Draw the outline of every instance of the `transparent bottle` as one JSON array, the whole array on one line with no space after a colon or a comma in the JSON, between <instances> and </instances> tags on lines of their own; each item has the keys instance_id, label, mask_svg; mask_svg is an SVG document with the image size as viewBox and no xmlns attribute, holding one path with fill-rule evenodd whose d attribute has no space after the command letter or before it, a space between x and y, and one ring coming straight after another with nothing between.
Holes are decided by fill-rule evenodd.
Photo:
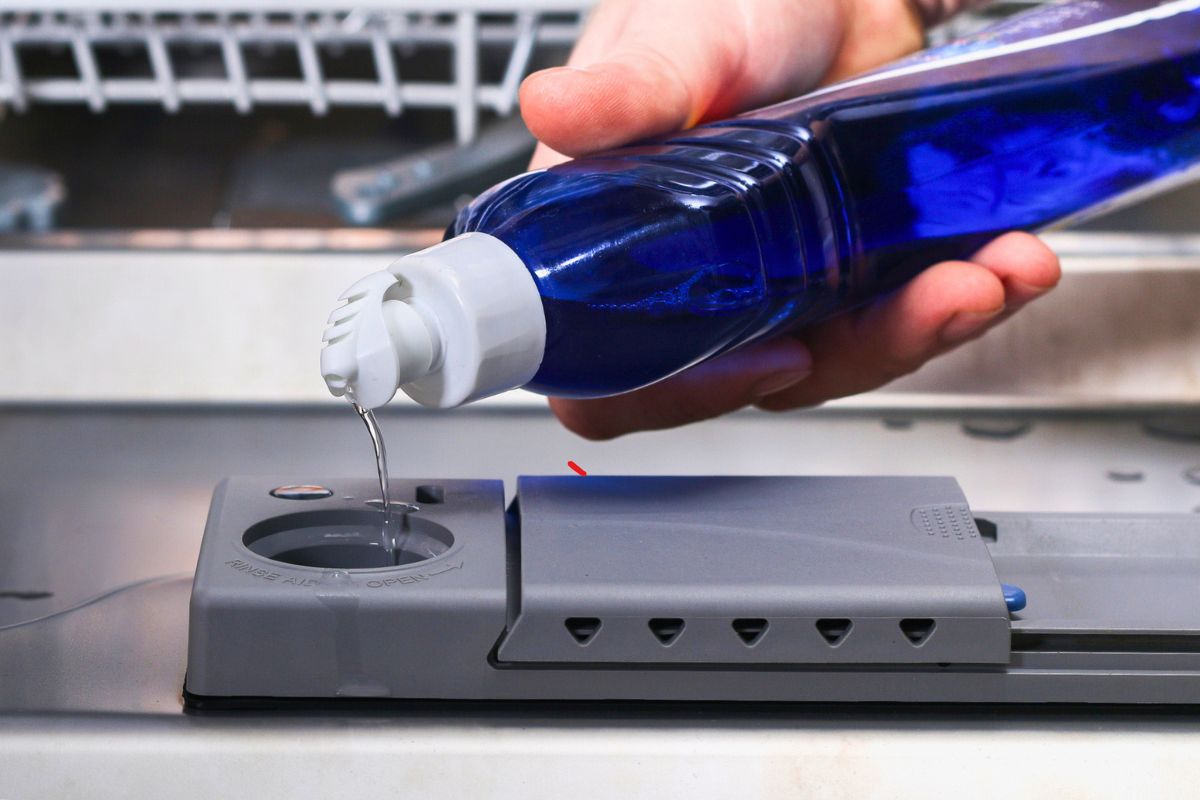
<instances>
[{"instance_id":1,"label":"transparent bottle","mask_svg":"<svg viewBox=\"0 0 1200 800\"><path fill-rule=\"evenodd\" d=\"M352 389L363 404L387 402L398 385L426 405L452 405L517 386L550 395L592 397L634 390L753 340L813 323L888 293L934 262L967 256L1001 233L1064 224L1190 178L1200 160L1200 0L1162 3L1099 0L1046 7L1016 17L974 36L782 104L512 178L478 197L458 215L443 245L396 262L387 273L396 285L384 286L376 336L363 336L400 365L368 399L359 389L365 376L344 319L330 331L322 368L334 393ZM475 285L475 297L454 297L464 282Z\"/></svg>"}]
</instances>

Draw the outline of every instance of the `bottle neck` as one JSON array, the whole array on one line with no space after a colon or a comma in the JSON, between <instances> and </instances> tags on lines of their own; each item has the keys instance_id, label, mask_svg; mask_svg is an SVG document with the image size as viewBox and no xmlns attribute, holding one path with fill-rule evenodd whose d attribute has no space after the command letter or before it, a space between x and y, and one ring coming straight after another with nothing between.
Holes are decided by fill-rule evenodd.
<instances>
[{"instance_id":1,"label":"bottle neck","mask_svg":"<svg viewBox=\"0 0 1200 800\"><path fill-rule=\"evenodd\" d=\"M536 284L520 257L499 239L483 233L469 233L397 260L387 270L364 278L344 294L347 304L333 312L321 369L332 394L350 393L367 409L387 403L399 388L422 405L440 408L451 407L524 385L535 375L544 353L546 330L545 316Z\"/></svg>"}]
</instances>

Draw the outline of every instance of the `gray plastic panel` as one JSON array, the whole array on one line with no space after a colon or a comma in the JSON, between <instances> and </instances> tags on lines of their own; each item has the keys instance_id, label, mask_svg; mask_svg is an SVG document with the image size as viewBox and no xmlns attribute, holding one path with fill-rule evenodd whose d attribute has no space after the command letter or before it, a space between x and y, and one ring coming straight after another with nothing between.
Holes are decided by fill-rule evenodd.
<instances>
[{"instance_id":1,"label":"gray plastic panel","mask_svg":"<svg viewBox=\"0 0 1200 800\"><path fill-rule=\"evenodd\" d=\"M1008 663L1009 621L995 570L958 485L952 478L702 477L521 477L518 482L521 523L519 616L497 653L501 662L772 664L869 663Z\"/></svg>"},{"instance_id":2,"label":"gray plastic panel","mask_svg":"<svg viewBox=\"0 0 1200 800\"><path fill-rule=\"evenodd\" d=\"M266 493L285 480L230 478L215 494L192 594L187 685L190 696L225 698L377 698L599 700L1200 703L1200 515L987 514L986 533L975 530L953 480L917 478L773 478L607 479L593 476L520 480L521 525L505 524L501 487L490 481L392 481L392 495L401 502L417 501L419 485L440 485L410 518L415 537L442 528L454 541L420 563L373 569L324 569L281 564L254 551L292 542L278 519L321 512L350 521L378 491L371 480L328 481L335 495L317 500L279 500ZM994 616L946 616L1002 603L989 549L1001 580L1018 583L1029 593L1029 606L1012 619L1011 646L1002 663L871 661L895 651L879 622L896 616L861 616L837 648L811 636L813 614L875 613L895 602L899 613L928 614L938 625L918 651L948 640L960 655L983 646L999 627ZM96 668L95 644L76 648L85 661L56 658L63 641L86 642L94 626L91 605L76 613L8 631L6 652L73 671ZM35 672L28 682L6 684L0 702L27 708L45 694ZM875 633L863 661L816 661L812 653L845 648L862 632ZM587 614L601 624L589 644L581 646L562 622L567 614ZM745 645L729 621L756 612L769 626L753 646ZM647 623L653 618L684 622L669 644L662 643ZM333 524L317 533L335 547L359 533ZM169 585L130 590L169 604ZM509 659L505 646L525 647L531 661ZM582 658L555 660L565 641ZM634 660L621 650L656 653L657 659Z\"/></svg>"},{"instance_id":3,"label":"gray plastic panel","mask_svg":"<svg viewBox=\"0 0 1200 800\"><path fill-rule=\"evenodd\" d=\"M303 697L487 696L490 684L511 681L503 667L562 662L599 669L625 664L740 665L1007 663L1010 627L995 571L956 483L945 478L522 478L519 483L519 523L507 537L501 484L487 481L392 481L395 502L418 504L404 519L406 548L418 562L378 567L378 512L364 504L378 493L370 480L333 480L328 495L301 491L299 500L271 496L270 489L287 481L229 479L216 490L190 601L188 690L197 695ZM580 634L594 617L599 629L589 642Z\"/></svg>"},{"instance_id":4,"label":"gray plastic panel","mask_svg":"<svg viewBox=\"0 0 1200 800\"><path fill-rule=\"evenodd\" d=\"M1030 596L1030 606L1015 616L1012 629L1026 634L1079 635L1145 635L1151 641L1156 637L1200 636L1200 515L1064 514L990 514L982 515L996 526L995 539L989 546L998 571L1006 582L1020 585Z\"/></svg>"},{"instance_id":5,"label":"gray plastic panel","mask_svg":"<svg viewBox=\"0 0 1200 800\"><path fill-rule=\"evenodd\" d=\"M437 485L443 489L443 502L423 505L418 513L425 523L453 531L453 546L436 557L406 566L366 569L337 569L289 564L254 553L242 542L248 529L261 521L324 513L347 518L365 511L364 501L378 496L378 484L364 479L322 482L336 493L321 500L290 500L271 497L268 490L293 481L261 479L226 479L215 493L203 541L191 599L188 656L188 689L196 694L310 697L381 697L422 695L429 691L428 669L445 670L468 660L483 664L505 621L505 566L503 487L501 481L391 481L391 496L397 501L415 501L419 485ZM324 536L353 536L354 529L340 532L332 525Z\"/></svg>"}]
</instances>

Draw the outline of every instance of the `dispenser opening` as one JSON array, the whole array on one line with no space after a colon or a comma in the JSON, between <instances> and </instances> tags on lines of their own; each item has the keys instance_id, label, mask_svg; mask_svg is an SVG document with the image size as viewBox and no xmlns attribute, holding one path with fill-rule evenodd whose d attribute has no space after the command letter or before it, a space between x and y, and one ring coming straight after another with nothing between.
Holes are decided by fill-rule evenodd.
<instances>
[{"instance_id":1,"label":"dispenser opening","mask_svg":"<svg viewBox=\"0 0 1200 800\"><path fill-rule=\"evenodd\" d=\"M252 553L272 560L298 566L325 569L375 569L415 564L442 555L454 544L454 537L448 529L436 523L410 514L393 513L388 525L395 540L395 548L390 552L382 536L383 518L380 511L324 509L287 514L263 520L249 527L242 536L243 543Z\"/></svg>"}]
</instances>

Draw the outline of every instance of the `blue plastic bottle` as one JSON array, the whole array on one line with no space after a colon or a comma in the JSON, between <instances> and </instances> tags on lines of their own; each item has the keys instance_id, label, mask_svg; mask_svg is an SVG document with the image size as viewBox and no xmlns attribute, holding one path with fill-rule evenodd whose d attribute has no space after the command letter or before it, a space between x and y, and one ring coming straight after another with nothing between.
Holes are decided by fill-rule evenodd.
<instances>
[{"instance_id":1,"label":"blue plastic bottle","mask_svg":"<svg viewBox=\"0 0 1200 800\"><path fill-rule=\"evenodd\" d=\"M460 213L447 236L477 232L503 243L530 274L545 320L540 354L491 378L479 351L468 359L477 373L454 390L429 385L437 359L454 357L456 325L442 323L426 368L401 367L394 383L429 405L450 405L517 385L546 394L591 397L637 389L749 341L820 320L885 294L938 260L965 257L1004 231L1041 229L1178 182L1200 161L1200 0L1161 3L1102 0L1046 7L1017 17L975 36L792 101L511 179L481 195ZM334 391L362 383L341 358L324 371ZM386 323L394 347L402 351L411 339L393 319ZM499 347L537 349L536 335L516 336ZM391 295L409 302L422 299L420 286ZM423 319L435 328L444 318L426 308ZM526 301L523 316L536 316L535 305ZM404 285L404 268L390 271ZM489 344L476 333L476 350Z\"/></svg>"}]
</instances>

